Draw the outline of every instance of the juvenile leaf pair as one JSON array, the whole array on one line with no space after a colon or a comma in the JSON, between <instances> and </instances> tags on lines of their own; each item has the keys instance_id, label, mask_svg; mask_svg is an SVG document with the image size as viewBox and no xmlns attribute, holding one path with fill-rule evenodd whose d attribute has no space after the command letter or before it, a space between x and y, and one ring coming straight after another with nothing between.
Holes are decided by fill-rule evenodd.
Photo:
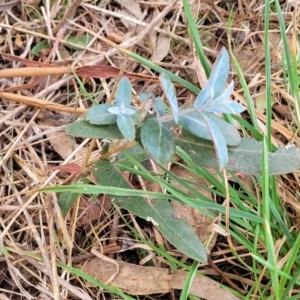
<instances>
[{"instance_id":1,"label":"juvenile leaf pair","mask_svg":"<svg viewBox=\"0 0 300 300\"><path fill-rule=\"evenodd\" d=\"M93 107L89 109L85 116L85 120L92 124L97 125L105 125L112 124L116 122L122 134L127 140L132 141L135 139L135 125L137 125L139 121L139 114L137 109L133 106L131 106L131 85L129 80L126 76L120 80L116 91L115 104L101 104Z\"/></svg>"}]
</instances>

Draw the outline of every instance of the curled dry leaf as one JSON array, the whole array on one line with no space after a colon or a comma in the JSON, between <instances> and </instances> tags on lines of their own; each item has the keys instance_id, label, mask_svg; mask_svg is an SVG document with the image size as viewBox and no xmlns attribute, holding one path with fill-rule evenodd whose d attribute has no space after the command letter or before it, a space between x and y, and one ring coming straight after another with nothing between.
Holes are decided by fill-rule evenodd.
<instances>
[{"instance_id":1,"label":"curled dry leaf","mask_svg":"<svg viewBox=\"0 0 300 300\"><path fill-rule=\"evenodd\" d=\"M161 293L168 293L172 289L176 289L180 290L183 288L188 272L181 270L174 274L169 274L168 269L156 267L148 267L136 265L121 261L117 261L120 270L110 283L111 284L120 288L123 292L134 295L147 295ZM218 283L204 277L196 276L191 286L190 293L203 299L211 300L215 299L230 300L238 300L238 298L230 293L225 289L221 289ZM89 260L81 267L83 270L101 282L107 282L116 272L116 265L96 257Z\"/></svg>"}]
</instances>

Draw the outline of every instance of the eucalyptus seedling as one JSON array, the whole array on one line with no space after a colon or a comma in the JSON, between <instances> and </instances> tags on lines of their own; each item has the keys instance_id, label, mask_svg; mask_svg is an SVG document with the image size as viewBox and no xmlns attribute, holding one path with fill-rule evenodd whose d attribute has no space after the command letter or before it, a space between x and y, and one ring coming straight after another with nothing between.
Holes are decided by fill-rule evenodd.
<instances>
[{"instance_id":1,"label":"eucalyptus seedling","mask_svg":"<svg viewBox=\"0 0 300 300\"><path fill-rule=\"evenodd\" d=\"M159 78L166 102L160 96L156 97L153 93L147 92L140 95L140 100L143 105L139 110L131 104L132 97L130 80L126 77L122 78L118 84L114 104L99 104L89 109L83 120L76 122L68 127L67 131L70 135L97 138L124 138L130 141L136 141L152 159L161 164L169 162L174 158L176 146L180 147L187 152L196 163L208 167L214 167L220 170L227 168L249 174L260 174L262 144L253 139L241 138L237 129L222 118L222 114L238 114L244 111L245 107L230 98L234 87L233 81L227 87L227 80L230 68L230 62L228 53L224 47L214 65L214 66L207 84L197 96L192 106L179 106L174 85L167 75L161 74ZM269 153L270 174L288 173L300 167L300 156L295 145L285 149L280 149L275 153ZM148 113L152 108L155 113ZM253 173L254 168L257 172Z\"/></svg>"}]
</instances>

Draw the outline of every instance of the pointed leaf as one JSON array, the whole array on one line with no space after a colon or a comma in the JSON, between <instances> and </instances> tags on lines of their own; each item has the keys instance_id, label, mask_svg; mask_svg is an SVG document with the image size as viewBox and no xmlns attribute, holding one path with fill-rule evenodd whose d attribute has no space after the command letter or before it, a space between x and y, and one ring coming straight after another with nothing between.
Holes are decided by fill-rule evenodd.
<instances>
[{"instance_id":1,"label":"pointed leaf","mask_svg":"<svg viewBox=\"0 0 300 300\"><path fill-rule=\"evenodd\" d=\"M230 63L229 60L229 56L227 50L224 48L222 48L221 52L217 60L216 61L213 69L207 84L204 89L200 92L196 99L194 103L194 107L200 107L204 105L210 99L211 95L211 89L213 89L214 95L214 99L220 96L224 90L229 72Z\"/></svg>"},{"instance_id":2,"label":"pointed leaf","mask_svg":"<svg viewBox=\"0 0 300 300\"><path fill-rule=\"evenodd\" d=\"M99 125L105 125L114 123L117 119L117 116L109 112L108 109L112 107L114 105L108 104L101 104L92 107L88 110L84 117L86 121L87 121L92 124Z\"/></svg>"},{"instance_id":3,"label":"pointed leaf","mask_svg":"<svg viewBox=\"0 0 300 300\"><path fill-rule=\"evenodd\" d=\"M77 137L99 138L103 138L118 139L123 137L123 136L118 127L116 123L108 125L100 125L102 126L94 125L91 124L87 121L83 120L79 120L67 126L66 129L67 134Z\"/></svg>"},{"instance_id":4,"label":"pointed leaf","mask_svg":"<svg viewBox=\"0 0 300 300\"><path fill-rule=\"evenodd\" d=\"M120 130L124 137L125 138L130 141L133 141L135 138L135 125L133 120L131 116L130 115L126 115L120 114L122 115L118 115L117 119L117 123Z\"/></svg>"},{"instance_id":5,"label":"pointed leaf","mask_svg":"<svg viewBox=\"0 0 300 300\"><path fill-rule=\"evenodd\" d=\"M210 112L220 113L237 114L243 112L245 109L246 108L242 105L233 101L228 102L216 103L212 109L206 110Z\"/></svg>"},{"instance_id":6,"label":"pointed leaf","mask_svg":"<svg viewBox=\"0 0 300 300\"><path fill-rule=\"evenodd\" d=\"M153 199L152 203L147 202L144 198L140 197L126 196L114 196L110 196L114 203L120 206L138 216L146 220L153 220L155 223L158 230L165 236L167 240L186 255L198 261L207 261L207 256L206 251L204 246L192 229L185 221L179 218L173 218L176 213L174 208L167 199ZM116 166L107 161L102 160L97 163L94 170L94 174L97 181L101 186L106 186L126 188L131 188L131 186L124 178Z\"/></svg>"},{"instance_id":7,"label":"pointed leaf","mask_svg":"<svg viewBox=\"0 0 300 300\"><path fill-rule=\"evenodd\" d=\"M231 83L225 91L217 98L212 101L209 101L209 104L199 108L201 111L203 110L211 112L220 113L226 113L235 114L243 112L246 108L242 105L236 102L234 102L231 98L231 96L233 89L234 86L233 81Z\"/></svg>"},{"instance_id":8,"label":"pointed leaf","mask_svg":"<svg viewBox=\"0 0 300 300\"><path fill-rule=\"evenodd\" d=\"M116 92L115 103L116 105L121 107L122 103L126 106L124 107L129 107L131 103L132 94L131 93L131 84L129 79L127 78L129 77L124 77L119 81Z\"/></svg>"},{"instance_id":9,"label":"pointed leaf","mask_svg":"<svg viewBox=\"0 0 300 300\"><path fill-rule=\"evenodd\" d=\"M58 203L61 213L64 219L67 215L67 214L80 195L78 193L74 193L70 191L66 191L59 194Z\"/></svg>"},{"instance_id":10,"label":"pointed leaf","mask_svg":"<svg viewBox=\"0 0 300 300\"><path fill-rule=\"evenodd\" d=\"M194 135L205 139L212 140L211 135L206 123L197 110L193 108L184 108L180 110L179 119L181 125L187 130ZM239 144L241 140L240 134L231 124L216 116L215 114L207 112L202 112L202 115L209 117L211 121L213 121L215 125L221 132L224 138L227 145L235 146Z\"/></svg>"},{"instance_id":11,"label":"pointed leaf","mask_svg":"<svg viewBox=\"0 0 300 300\"><path fill-rule=\"evenodd\" d=\"M170 106L171 106L173 117L176 124L178 121L178 109L179 111L178 101L176 95L176 91L174 86L172 82L168 77L168 76L163 73L159 76L159 77L162 88Z\"/></svg>"},{"instance_id":12,"label":"pointed leaf","mask_svg":"<svg viewBox=\"0 0 300 300\"><path fill-rule=\"evenodd\" d=\"M162 98L160 97L156 97L153 102L153 106L155 110L159 116L162 116L166 115L166 109L165 104Z\"/></svg>"},{"instance_id":13,"label":"pointed leaf","mask_svg":"<svg viewBox=\"0 0 300 300\"><path fill-rule=\"evenodd\" d=\"M210 119L209 116L210 115L206 116L202 114L201 114L209 129L215 149L215 154L218 162L218 166L219 170L221 170L227 165L228 159L228 152L226 143L224 137L222 133L216 125L215 122Z\"/></svg>"},{"instance_id":14,"label":"pointed leaf","mask_svg":"<svg viewBox=\"0 0 300 300\"><path fill-rule=\"evenodd\" d=\"M150 98L154 97L154 96L153 92L147 91L144 92L139 95L139 98L140 102L144 102Z\"/></svg>"},{"instance_id":15,"label":"pointed leaf","mask_svg":"<svg viewBox=\"0 0 300 300\"><path fill-rule=\"evenodd\" d=\"M154 160L162 164L170 162L173 158L175 153L175 141L173 136L169 129L164 125L158 122L157 119L152 118L147 120L146 120L142 126L141 131L141 141L145 149Z\"/></svg>"}]
</instances>

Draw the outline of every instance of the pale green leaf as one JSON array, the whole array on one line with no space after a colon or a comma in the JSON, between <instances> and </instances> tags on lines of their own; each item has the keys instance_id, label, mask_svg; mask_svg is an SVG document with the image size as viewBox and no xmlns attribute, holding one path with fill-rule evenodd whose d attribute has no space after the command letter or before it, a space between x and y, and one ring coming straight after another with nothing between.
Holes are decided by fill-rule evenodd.
<instances>
[{"instance_id":1,"label":"pale green leaf","mask_svg":"<svg viewBox=\"0 0 300 300\"><path fill-rule=\"evenodd\" d=\"M213 140L209 129L207 126L207 124L201 116L200 112L193 108L180 108L179 118L180 124L187 130L191 133L198 137L210 140ZM224 138L227 145L234 146L238 145L240 143L241 139L239 132L229 123L220 118L214 114L209 112L202 112L202 115L206 116L212 121L222 134Z\"/></svg>"},{"instance_id":2,"label":"pale green leaf","mask_svg":"<svg viewBox=\"0 0 300 300\"><path fill-rule=\"evenodd\" d=\"M133 108L122 106L124 107L117 106L113 106L109 108L108 107L108 112L112 114L119 115L123 114L126 115L132 115L136 113L136 110L132 109Z\"/></svg>"},{"instance_id":3,"label":"pale green leaf","mask_svg":"<svg viewBox=\"0 0 300 300\"><path fill-rule=\"evenodd\" d=\"M139 98L140 102L144 102L150 98L154 97L154 96L153 92L147 91L143 92L139 95Z\"/></svg>"},{"instance_id":4,"label":"pale green leaf","mask_svg":"<svg viewBox=\"0 0 300 300\"><path fill-rule=\"evenodd\" d=\"M119 129L123 135L127 140L132 141L135 139L135 125L133 120L131 116L129 115L124 115L122 114L117 116L117 122Z\"/></svg>"},{"instance_id":5,"label":"pale green leaf","mask_svg":"<svg viewBox=\"0 0 300 300\"><path fill-rule=\"evenodd\" d=\"M210 115L204 116L206 115L202 115L202 116L208 127L214 144L215 151L215 155L218 162L218 169L221 170L227 165L228 159L228 152L226 143L224 137L222 133L219 129L215 122L210 119Z\"/></svg>"},{"instance_id":6,"label":"pale green leaf","mask_svg":"<svg viewBox=\"0 0 300 300\"><path fill-rule=\"evenodd\" d=\"M167 99L169 104L171 107L173 116L175 123L178 123L178 111L179 109L177 97L175 88L172 82L169 78L168 76L163 73L159 76L159 78L160 82L165 95Z\"/></svg>"},{"instance_id":7,"label":"pale green leaf","mask_svg":"<svg viewBox=\"0 0 300 300\"><path fill-rule=\"evenodd\" d=\"M156 97L153 102L153 106L155 110L158 115L158 116L162 116L166 115L166 106L162 98L160 97Z\"/></svg>"},{"instance_id":8,"label":"pale green leaf","mask_svg":"<svg viewBox=\"0 0 300 300\"><path fill-rule=\"evenodd\" d=\"M123 77L119 82L117 86L116 92L115 103L118 106L124 105L125 107L129 107L131 103L132 94L131 93L131 84L129 79L127 78L129 77Z\"/></svg>"},{"instance_id":9,"label":"pale green leaf","mask_svg":"<svg viewBox=\"0 0 300 300\"><path fill-rule=\"evenodd\" d=\"M117 119L117 116L109 112L108 109L112 107L114 105L108 104L101 104L92 107L88 110L84 117L86 121L87 121L92 124L99 125L105 125L114 123Z\"/></svg>"},{"instance_id":10,"label":"pale green leaf","mask_svg":"<svg viewBox=\"0 0 300 300\"><path fill-rule=\"evenodd\" d=\"M214 99L220 96L224 90L229 72L230 62L228 53L226 49L222 48L221 52L214 66L207 84L197 97L194 103L194 107L200 107L204 105L208 102L212 95L211 92L213 89L213 97Z\"/></svg>"}]
</instances>

